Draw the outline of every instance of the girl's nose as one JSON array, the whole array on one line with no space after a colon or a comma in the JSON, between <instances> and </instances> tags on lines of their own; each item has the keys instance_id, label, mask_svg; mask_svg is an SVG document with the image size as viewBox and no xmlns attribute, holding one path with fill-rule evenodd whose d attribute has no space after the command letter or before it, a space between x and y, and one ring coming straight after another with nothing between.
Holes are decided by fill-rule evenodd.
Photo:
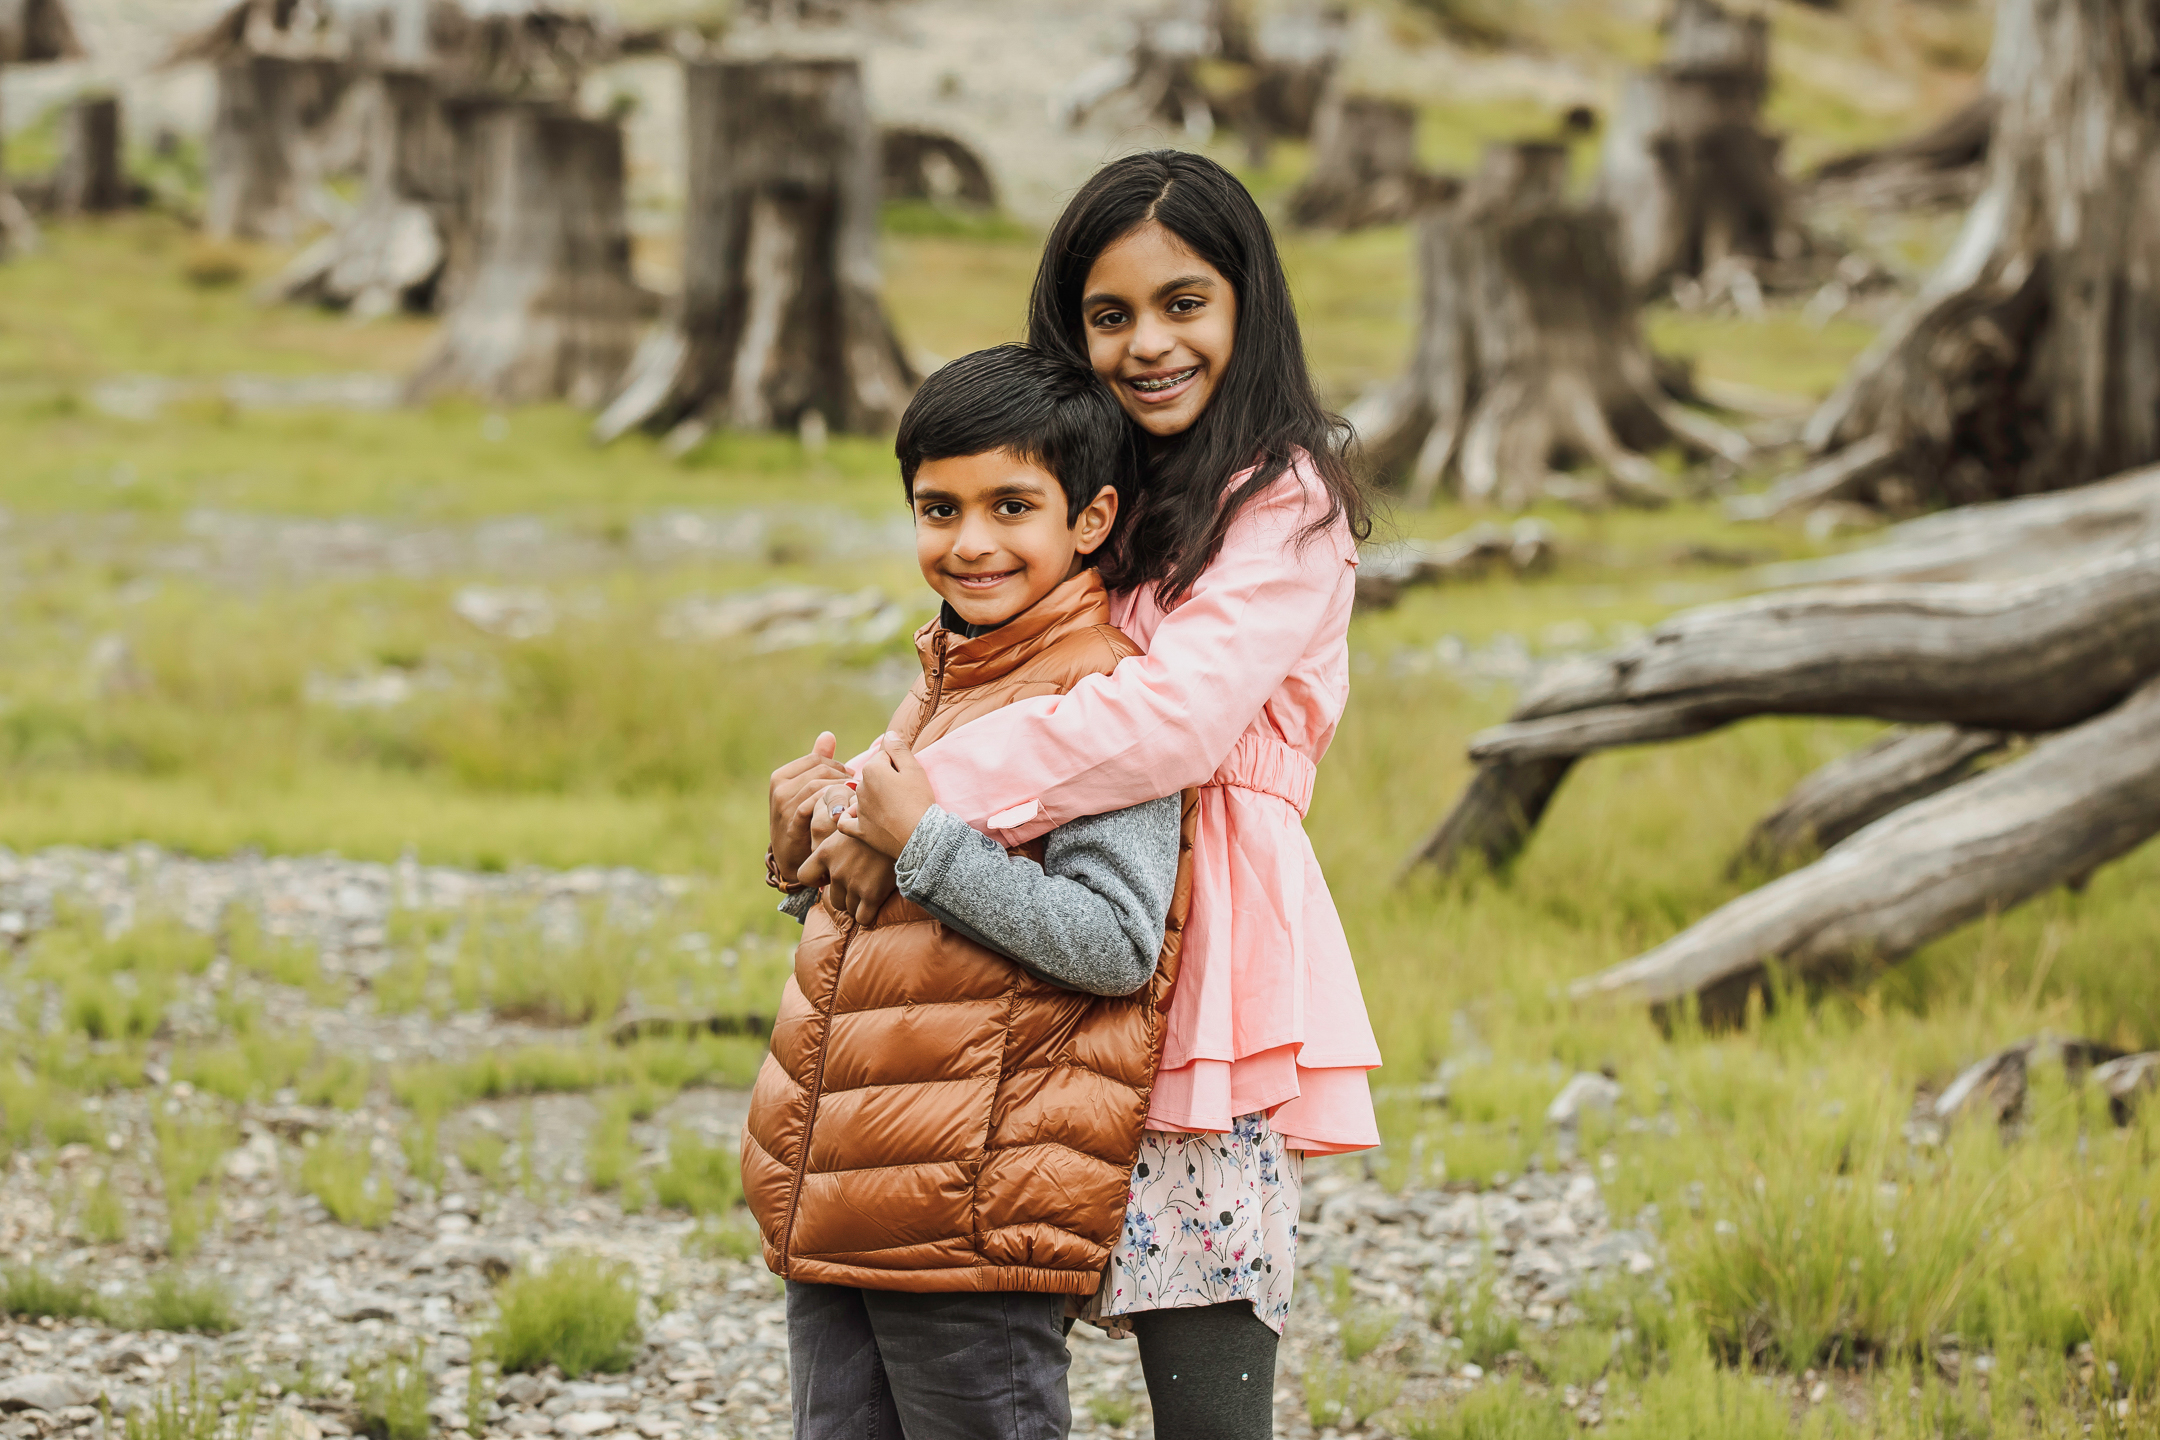
<instances>
[{"instance_id":1,"label":"girl's nose","mask_svg":"<svg viewBox=\"0 0 2160 1440\"><path fill-rule=\"evenodd\" d=\"M1174 348L1176 341L1168 326L1156 318L1144 317L1135 324L1128 347L1128 353L1143 364L1152 363L1164 357Z\"/></svg>"}]
</instances>

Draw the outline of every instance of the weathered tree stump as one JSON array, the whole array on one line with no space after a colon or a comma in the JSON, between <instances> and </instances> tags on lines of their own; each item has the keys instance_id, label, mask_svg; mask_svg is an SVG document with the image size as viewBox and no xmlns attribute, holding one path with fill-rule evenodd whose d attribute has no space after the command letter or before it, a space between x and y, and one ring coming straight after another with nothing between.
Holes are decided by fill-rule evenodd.
<instances>
[{"instance_id":1,"label":"weathered tree stump","mask_svg":"<svg viewBox=\"0 0 2160 1440\"><path fill-rule=\"evenodd\" d=\"M1417 116L1415 107L1403 102L1337 93L1324 102L1313 126L1313 163L1309 176L1290 197L1288 213L1294 225L1347 230L1406 221L1433 192L1436 182L1419 172L1415 149Z\"/></svg>"},{"instance_id":2,"label":"weathered tree stump","mask_svg":"<svg viewBox=\"0 0 2160 1440\"><path fill-rule=\"evenodd\" d=\"M84 53L71 18L62 0L0 0L0 70L9 65L45 63L79 57ZM0 260L12 252L31 249L37 244L38 230L29 212L9 185L4 164L0 164Z\"/></svg>"},{"instance_id":3,"label":"weathered tree stump","mask_svg":"<svg viewBox=\"0 0 2160 1440\"><path fill-rule=\"evenodd\" d=\"M1734 16L1712 0L1675 0L1663 64L1630 80L1607 134L1599 186L1600 198L1618 214L1621 265L1630 283L1644 292L1681 280L1750 285L1762 264L1796 258L1806 247L1786 184L1778 169L1779 141L1762 130L1761 111L1768 84L1768 23L1762 15Z\"/></svg>"},{"instance_id":4,"label":"weathered tree stump","mask_svg":"<svg viewBox=\"0 0 2160 1440\"><path fill-rule=\"evenodd\" d=\"M649 42L652 37L622 32L585 15L528 3L471 14L448 5L426 8L422 24L400 9L361 10L347 15L341 32L354 83L364 190L360 205L337 230L301 254L268 288L269 298L313 302L365 316L399 308L416 311L447 308L460 294L476 255L461 167L461 134L497 103L548 104L573 111L581 81L595 67Z\"/></svg>"},{"instance_id":5,"label":"weathered tree stump","mask_svg":"<svg viewBox=\"0 0 2160 1440\"><path fill-rule=\"evenodd\" d=\"M132 199L122 160L122 127L119 101L113 96L85 96L72 101L63 114L61 129L61 157L53 182L54 211L64 215L101 214L125 208Z\"/></svg>"},{"instance_id":6,"label":"weathered tree stump","mask_svg":"<svg viewBox=\"0 0 2160 1440\"><path fill-rule=\"evenodd\" d=\"M1733 866L1734 873L1783 867L1794 859L1828 849L1894 811L1967 779L1983 759L2002 750L2011 737L2002 732L1943 725L1896 729L1858 751L1842 756L1807 777L1751 832Z\"/></svg>"},{"instance_id":7,"label":"weathered tree stump","mask_svg":"<svg viewBox=\"0 0 2160 1440\"><path fill-rule=\"evenodd\" d=\"M1576 983L1576 998L1622 998L1661 1004L1694 995L1725 1009L1768 962L1800 975L1859 962L1893 961L1959 926L2090 874L2160 833L2160 681L2152 681L2116 708L2034 746L2029 753L1962 784L1898 810L1834 847L1819 860L1731 902L1663 944L1637 958Z\"/></svg>"},{"instance_id":8,"label":"weathered tree stump","mask_svg":"<svg viewBox=\"0 0 2160 1440\"><path fill-rule=\"evenodd\" d=\"M683 292L676 320L642 347L628 379L595 428L602 441L640 425L664 429L722 423L745 428L797 429L807 423L860 433L879 433L896 422L915 381L882 306L876 256L879 156L856 62L847 59L694 62L687 70L690 183L685 219Z\"/></svg>"},{"instance_id":9,"label":"weathered tree stump","mask_svg":"<svg viewBox=\"0 0 2160 1440\"><path fill-rule=\"evenodd\" d=\"M390 71L371 77L365 142L366 187L354 218L304 251L268 286L269 299L312 302L370 317L397 309L424 311L434 307L451 247L450 232L461 212L460 145L452 109L445 104L432 75Z\"/></svg>"},{"instance_id":10,"label":"weathered tree stump","mask_svg":"<svg viewBox=\"0 0 2160 1440\"><path fill-rule=\"evenodd\" d=\"M880 131L880 154L883 194L886 199L912 199L985 211L997 208L997 190L984 160L971 148L952 135L912 126L889 126Z\"/></svg>"},{"instance_id":11,"label":"weathered tree stump","mask_svg":"<svg viewBox=\"0 0 2160 1440\"><path fill-rule=\"evenodd\" d=\"M208 184L203 228L214 237L290 242L319 217L309 203L318 176L310 141L326 126L342 98L348 76L341 64L326 59L293 59L278 55L250 54L224 61L217 68L216 100L208 151Z\"/></svg>"},{"instance_id":12,"label":"weathered tree stump","mask_svg":"<svg viewBox=\"0 0 2160 1440\"><path fill-rule=\"evenodd\" d=\"M1814 201L1847 204L1874 212L1969 204L1981 190L1999 104L1993 95L1983 92L1932 126L1901 141L1836 157L1815 168L1808 185Z\"/></svg>"},{"instance_id":13,"label":"weathered tree stump","mask_svg":"<svg viewBox=\"0 0 2160 1440\"><path fill-rule=\"evenodd\" d=\"M1855 498L1879 501L1887 492L1908 505L1956 504L2071 486L2160 458L2160 300L2148 278L2160 270L2160 90L2151 83L2152 56L2160 55L2160 0L2002 0L1986 85L1998 111L1988 151L1986 184L1951 252L1911 306L1889 325L1805 428L1805 443L1819 456L1832 457L1855 445L1888 442L1896 462Z\"/></svg>"},{"instance_id":14,"label":"weathered tree stump","mask_svg":"<svg viewBox=\"0 0 2160 1440\"><path fill-rule=\"evenodd\" d=\"M458 389L504 404L565 397L580 405L596 405L619 381L651 306L631 278L620 126L569 114L546 104L505 104L481 111L469 126L462 183L471 208L474 257L470 280L447 314L436 350L410 384L415 399Z\"/></svg>"},{"instance_id":15,"label":"weathered tree stump","mask_svg":"<svg viewBox=\"0 0 2160 1440\"><path fill-rule=\"evenodd\" d=\"M1304 5L1272 10L1255 25L1218 24L1224 58L1247 67L1243 87L1222 106L1244 141L1248 156L1256 166L1265 166L1272 140L1311 136L1340 65L1348 36L1347 16L1343 8L1326 5Z\"/></svg>"},{"instance_id":16,"label":"weathered tree stump","mask_svg":"<svg viewBox=\"0 0 2160 1440\"><path fill-rule=\"evenodd\" d=\"M1596 503L1609 497L1652 506L1674 498L1672 483L1642 452L1669 444L1738 461L1748 450L1742 438L1676 404L1659 387L1641 327L1636 294L1621 272L1610 212L1572 207L1565 198L1566 152L1555 144L1496 146L1460 197L1421 214L1416 233L1422 292L1417 346L1404 379L1353 407L1350 417L1378 473L1404 486L1409 504L1424 504L1450 475L1465 501L1519 507L1544 494ZM1586 482L1554 468L1579 463L1592 467L1599 478Z\"/></svg>"}]
</instances>

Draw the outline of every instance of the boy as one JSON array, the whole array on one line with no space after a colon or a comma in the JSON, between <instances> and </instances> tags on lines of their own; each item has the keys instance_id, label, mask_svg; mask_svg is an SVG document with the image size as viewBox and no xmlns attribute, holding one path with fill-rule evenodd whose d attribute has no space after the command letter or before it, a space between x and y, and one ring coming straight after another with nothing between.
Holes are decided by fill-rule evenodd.
<instances>
[{"instance_id":1,"label":"boy","mask_svg":"<svg viewBox=\"0 0 2160 1440\"><path fill-rule=\"evenodd\" d=\"M899 890L867 926L809 892L790 898L807 923L744 1128L743 1180L771 1268L786 1279L797 1440L868 1436L1060 1437L1068 1432L1066 1298L1093 1295L1119 1226L1158 1058L1189 883L1181 797L1071 822L1020 852L1006 851L938 809L911 751L1008 702L1063 691L1136 650L1108 621L1107 596L1088 559L1112 539L1133 460L1123 411L1090 370L1017 345L956 360L927 379L904 415L895 445L915 522L921 571L944 605L915 638L925 672L863 768L863 805L852 815L843 790L820 795L817 817L895 855ZM791 808L775 804L774 853L802 853Z\"/></svg>"}]
</instances>

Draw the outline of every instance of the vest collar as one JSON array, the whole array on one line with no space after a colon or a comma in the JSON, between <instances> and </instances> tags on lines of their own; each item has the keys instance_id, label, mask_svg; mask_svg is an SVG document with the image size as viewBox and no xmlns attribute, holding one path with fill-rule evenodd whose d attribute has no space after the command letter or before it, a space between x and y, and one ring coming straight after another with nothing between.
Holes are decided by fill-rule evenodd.
<instances>
[{"instance_id":1,"label":"vest collar","mask_svg":"<svg viewBox=\"0 0 2160 1440\"><path fill-rule=\"evenodd\" d=\"M1000 626L971 636L946 622L950 606L941 607L940 616L918 630L914 641L926 675L935 678L942 636L945 691L971 688L996 681L1069 634L1110 622L1108 600L1099 571L1091 567L1067 579L1027 610Z\"/></svg>"}]
</instances>

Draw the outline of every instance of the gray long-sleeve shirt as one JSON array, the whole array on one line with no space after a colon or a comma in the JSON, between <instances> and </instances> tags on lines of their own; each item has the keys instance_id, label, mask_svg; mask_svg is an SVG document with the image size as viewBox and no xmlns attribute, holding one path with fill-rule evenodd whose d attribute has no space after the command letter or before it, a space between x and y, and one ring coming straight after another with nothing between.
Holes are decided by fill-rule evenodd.
<instances>
[{"instance_id":1,"label":"gray long-sleeve shirt","mask_svg":"<svg viewBox=\"0 0 2160 1440\"><path fill-rule=\"evenodd\" d=\"M1100 995L1128 995L1145 985L1157 964L1176 876L1182 811L1181 797L1173 795L1127 809L1073 820L1047 834L1042 865L1013 854L936 805L926 811L895 865L900 894L951 927L1057 985ZM806 892L784 908L802 919L815 893Z\"/></svg>"},{"instance_id":2,"label":"gray long-sleeve shirt","mask_svg":"<svg viewBox=\"0 0 2160 1440\"><path fill-rule=\"evenodd\" d=\"M900 893L950 926L1058 985L1102 995L1126 995L1144 986L1157 964L1176 876L1182 801L1174 795L1122 810L1071 821L1046 835L1043 865L1014 854L935 805L926 811L895 865Z\"/></svg>"}]
</instances>

